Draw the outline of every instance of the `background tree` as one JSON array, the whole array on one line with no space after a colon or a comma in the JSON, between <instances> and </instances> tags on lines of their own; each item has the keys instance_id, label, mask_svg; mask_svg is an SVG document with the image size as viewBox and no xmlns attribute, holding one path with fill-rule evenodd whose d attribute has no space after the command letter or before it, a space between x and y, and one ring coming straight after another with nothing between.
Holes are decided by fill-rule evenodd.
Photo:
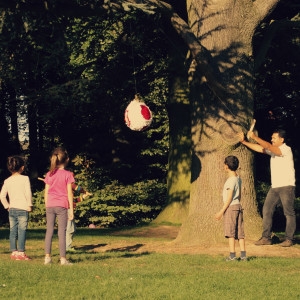
<instances>
[{"instance_id":1,"label":"background tree","mask_svg":"<svg viewBox=\"0 0 300 300\"><path fill-rule=\"evenodd\" d=\"M50 3L44 3L21 1L7 1L1 0L0 6L14 8L17 2L17 8L26 12L29 8L37 12L44 12L63 15L102 15L104 10L110 11L115 9L121 11L140 10L152 14L155 10L167 19L185 43L190 52L186 61L189 76L179 76L180 80L175 81L172 92L182 90L184 95L187 90L187 79L189 79L189 99L191 115L192 156L191 175L192 182L191 189L189 214L187 220L183 225L177 241L192 243L204 243L210 236L211 242L223 239L220 225L213 220L214 211L210 208L222 205L219 197L225 179L222 173L224 157L229 154L237 155L241 162L242 168L240 173L244 183L243 194L243 204L246 212L245 216L248 236L256 237L260 231L260 222L255 201L254 181L252 172L253 156L248 150L240 147L235 135L242 128L246 131L253 116L254 108L254 61L252 47L252 39L259 25L272 11L276 6L279 0L233 1L187 1L187 22L174 11L174 7L163 1L132 1L99 2L89 1L80 3L69 1ZM173 147L179 148L178 144L183 141L174 139ZM186 168L176 173L178 177L184 172L188 173ZM176 177L169 177L171 184L176 181ZM179 131L172 130L175 138ZM172 163L172 156L175 152L170 151L170 158ZM114 156L116 147L112 146Z\"/></svg>"}]
</instances>

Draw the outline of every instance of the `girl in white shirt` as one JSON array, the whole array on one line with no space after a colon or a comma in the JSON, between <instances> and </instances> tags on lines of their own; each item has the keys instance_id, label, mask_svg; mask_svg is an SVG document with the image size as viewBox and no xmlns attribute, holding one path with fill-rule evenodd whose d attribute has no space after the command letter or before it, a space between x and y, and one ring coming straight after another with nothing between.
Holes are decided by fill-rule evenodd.
<instances>
[{"instance_id":1,"label":"girl in white shirt","mask_svg":"<svg viewBox=\"0 0 300 300\"><path fill-rule=\"evenodd\" d=\"M29 213L32 209L32 196L29 178L21 174L24 170L25 162L24 158L20 156L10 156L8 160L7 166L12 175L4 181L0 196L3 206L9 211L10 233L10 249L12 252L11 259L22 260L31 260L25 253L25 248L26 232L28 223ZM7 200L7 194L9 198L9 203ZM18 249L17 246L17 239L18 241Z\"/></svg>"}]
</instances>

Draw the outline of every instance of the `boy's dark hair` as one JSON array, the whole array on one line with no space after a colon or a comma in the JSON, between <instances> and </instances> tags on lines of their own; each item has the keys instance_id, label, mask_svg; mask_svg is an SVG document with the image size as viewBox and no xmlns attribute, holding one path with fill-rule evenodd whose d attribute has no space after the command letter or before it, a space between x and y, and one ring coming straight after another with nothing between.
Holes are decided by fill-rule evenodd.
<instances>
[{"instance_id":1,"label":"boy's dark hair","mask_svg":"<svg viewBox=\"0 0 300 300\"><path fill-rule=\"evenodd\" d=\"M278 136L281 138L286 139L286 131L283 129L277 129L272 132L274 133L278 133Z\"/></svg>"},{"instance_id":2,"label":"boy's dark hair","mask_svg":"<svg viewBox=\"0 0 300 300\"><path fill-rule=\"evenodd\" d=\"M16 155L14 156L12 156L8 157L7 166L8 170L12 173L16 173L17 172L24 166L25 166L25 160L22 156Z\"/></svg>"},{"instance_id":3,"label":"boy's dark hair","mask_svg":"<svg viewBox=\"0 0 300 300\"><path fill-rule=\"evenodd\" d=\"M224 162L228 167L231 171L236 171L238 169L239 165L239 161L237 157L233 156L229 156L225 158L225 162Z\"/></svg>"}]
</instances>

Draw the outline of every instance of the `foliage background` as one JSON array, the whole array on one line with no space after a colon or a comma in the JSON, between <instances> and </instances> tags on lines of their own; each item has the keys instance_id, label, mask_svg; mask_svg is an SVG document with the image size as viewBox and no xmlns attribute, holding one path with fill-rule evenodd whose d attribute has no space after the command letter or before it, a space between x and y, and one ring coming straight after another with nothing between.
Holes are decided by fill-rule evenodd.
<instances>
[{"instance_id":1,"label":"foliage background","mask_svg":"<svg viewBox=\"0 0 300 300\"><path fill-rule=\"evenodd\" d=\"M73 161L69 166L75 173L77 182L94 194L78 205L76 218L79 225L85 226L92 222L100 226L114 226L137 224L153 219L165 205L167 196L166 179L168 168L169 134L169 79L173 76L170 66L173 53L179 51L173 40L174 32L157 14L151 16L138 12L103 13L97 16L82 17L60 16L49 13L38 13L16 9L1 9L0 44L0 178L2 182L9 175L5 167L7 155L24 153L28 160L26 175L30 176L34 197L35 208L31 216L31 226L44 224L43 185L37 178L47 172L51 150L58 145L66 146ZM289 136L288 144L293 147L297 178L299 167L299 113L300 101L299 78L300 22L299 5L296 0L282 0L276 9L258 28L253 41L254 55L260 57L261 49L267 50L262 64L257 68L255 116L259 135L268 141L273 128L279 126L288 130ZM154 118L151 128L144 132L132 132L124 125L124 110L136 93L140 94L152 111ZM259 207L270 179L268 160L258 155L256 159L256 173ZM182 17L186 15L186 1L180 1L175 8ZM0 207L0 223L7 223L7 212ZM271 43L265 44L269 37Z\"/></svg>"}]
</instances>

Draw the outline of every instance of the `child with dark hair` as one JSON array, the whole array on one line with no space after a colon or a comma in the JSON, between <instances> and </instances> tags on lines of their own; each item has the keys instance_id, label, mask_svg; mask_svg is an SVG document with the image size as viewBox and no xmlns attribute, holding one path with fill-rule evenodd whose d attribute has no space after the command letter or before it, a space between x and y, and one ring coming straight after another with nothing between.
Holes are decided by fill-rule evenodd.
<instances>
[{"instance_id":1,"label":"child with dark hair","mask_svg":"<svg viewBox=\"0 0 300 300\"><path fill-rule=\"evenodd\" d=\"M241 255L240 260L247 261L245 246L245 240L243 220L243 211L242 207L240 203L241 197L241 180L236 171L239 166L239 162L236 156L232 156L225 157L224 168L228 175L228 178L225 183L223 189L223 202L224 204L222 208L215 216L216 220L220 220L224 215L224 231L225 237L229 239L230 256L226 258L226 261L232 261L237 260L235 249L235 240L239 241L241 251Z\"/></svg>"},{"instance_id":2,"label":"child with dark hair","mask_svg":"<svg viewBox=\"0 0 300 300\"><path fill-rule=\"evenodd\" d=\"M12 156L8 158L7 167L11 174L11 176L5 180L2 188L0 197L3 205L9 212L10 232L10 249L12 252L11 259L20 260L31 260L25 253L26 232L28 223L29 213L32 209L32 196L30 182L28 176L21 175L24 170L25 164L24 158L20 156ZM9 198L9 203L7 200L7 194ZM17 246L17 239L18 241L18 249Z\"/></svg>"},{"instance_id":3,"label":"child with dark hair","mask_svg":"<svg viewBox=\"0 0 300 300\"><path fill-rule=\"evenodd\" d=\"M49 264L52 263L51 254L52 239L53 235L56 216L58 220L58 232L60 256L60 261L61 265L67 265L71 264L66 258L66 231L68 219L71 220L74 218L73 211L73 199L72 184L75 182L73 173L64 169L70 160L67 152L63 147L58 147L52 152L50 170L47 174L45 180L45 197L46 211L47 227L45 241L45 264ZM67 213L69 208L69 214Z\"/></svg>"}]
</instances>

